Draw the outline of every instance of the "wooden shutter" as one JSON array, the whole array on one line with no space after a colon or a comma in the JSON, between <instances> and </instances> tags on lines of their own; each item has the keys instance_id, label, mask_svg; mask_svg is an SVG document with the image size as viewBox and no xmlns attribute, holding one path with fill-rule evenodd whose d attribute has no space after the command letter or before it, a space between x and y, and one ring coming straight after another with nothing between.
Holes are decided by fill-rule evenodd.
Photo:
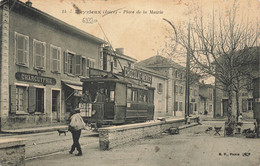
<instances>
[{"instance_id":1,"label":"wooden shutter","mask_svg":"<svg viewBox=\"0 0 260 166\"><path fill-rule=\"evenodd\" d=\"M82 56L80 55L75 55L75 75L82 75Z\"/></svg>"},{"instance_id":2,"label":"wooden shutter","mask_svg":"<svg viewBox=\"0 0 260 166\"><path fill-rule=\"evenodd\" d=\"M28 109L29 113L32 113L36 111L36 88L34 87L29 87L28 94L29 92L29 111Z\"/></svg>"},{"instance_id":3,"label":"wooden shutter","mask_svg":"<svg viewBox=\"0 0 260 166\"><path fill-rule=\"evenodd\" d=\"M46 55L46 45L47 44L43 43L41 45L41 49L42 53L41 51L42 57L42 66L41 67L45 69L46 65L46 57L45 59Z\"/></svg>"},{"instance_id":4,"label":"wooden shutter","mask_svg":"<svg viewBox=\"0 0 260 166\"><path fill-rule=\"evenodd\" d=\"M90 64L90 60L88 58L86 61L86 74L89 78L90 74L90 69L89 71Z\"/></svg>"},{"instance_id":5,"label":"wooden shutter","mask_svg":"<svg viewBox=\"0 0 260 166\"><path fill-rule=\"evenodd\" d=\"M17 109L16 106L16 86L14 85L10 85L10 90L9 88L10 94L10 111L11 113L15 113Z\"/></svg>"},{"instance_id":6,"label":"wooden shutter","mask_svg":"<svg viewBox=\"0 0 260 166\"><path fill-rule=\"evenodd\" d=\"M23 59L23 63L28 65L29 50L29 39L30 38L26 37L24 39L24 46Z\"/></svg>"},{"instance_id":7,"label":"wooden shutter","mask_svg":"<svg viewBox=\"0 0 260 166\"><path fill-rule=\"evenodd\" d=\"M65 50L64 55L64 73L68 73L68 54Z\"/></svg>"},{"instance_id":8,"label":"wooden shutter","mask_svg":"<svg viewBox=\"0 0 260 166\"><path fill-rule=\"evenodd\" d=\"M61 53L60 49L57 49L57 71L61 72L60 71L60 65L61 61L60 63L61 57Z\"/></svg>"}]
</instances>

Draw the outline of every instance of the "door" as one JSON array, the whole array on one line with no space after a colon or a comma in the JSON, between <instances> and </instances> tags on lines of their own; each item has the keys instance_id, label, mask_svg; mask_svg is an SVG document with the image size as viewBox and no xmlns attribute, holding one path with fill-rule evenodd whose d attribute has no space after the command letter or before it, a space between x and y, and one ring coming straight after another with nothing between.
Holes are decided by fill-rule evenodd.
<instances>
[{"instance_id":1,"label":"door","mask_svg":"<svg viewBox=\"0 0 260 166\"><path fill-rule=\"evenodd\" d=\"M59 101L60 97L60 91L54 90L52 90L52 121L55 122L59 122L60 112L60 99Z\"/></svg>"},{"instance_id":2,"label":"door","mask_svg":"<svg viewBox=\"0 0 260 166\"><path fill-rule=\"evenodd\" d=\"M223 116L228 116L228 99L222 99L222 106L223 112Z\"/></svg>"}]
</instances>

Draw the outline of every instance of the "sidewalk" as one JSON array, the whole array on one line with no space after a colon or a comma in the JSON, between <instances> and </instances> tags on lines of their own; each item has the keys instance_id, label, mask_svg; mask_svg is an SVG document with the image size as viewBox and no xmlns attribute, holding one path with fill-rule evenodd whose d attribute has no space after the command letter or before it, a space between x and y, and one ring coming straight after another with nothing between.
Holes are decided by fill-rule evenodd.
<instances>
[{"instance_id":1,"label":"sidewalk","mask_svg":"<svg viewBox=\"0 0 260 166\"><path fill-rule=\"evenodd\" d=\"M57 126L51 126L47 127L31 128L16 129L12 130L2 130L1 133L16 134L29 134L34 133L47 132L54 131L58 130L56 129L67 130L68 126L66 125L61 125Z\"/></svg>"},{"instance_id":2,"label":"sidewalk","mask_svg":"<svg viewBox=\"0 0 260 166\"><path fill-rule=\"evenodd\" d=\"M99 149L98 142L88 144L82 148L83 152L83 156L78 157L74 155L70 155L67 150L59 152L53 155L26 161L26 166L45 166L49 165L54 166L69 166L76 165L83 166L87 165L92 166L171 166L175 165L182 166L198 166L209 165L213 166L226 165L234 166L255 165L259 165L259 152L257 148L260 144L258 139L246 139L243 137L224 137L222 132L218 135L214 135L214 132L205 133L205 129L209 126L205 125L198 125L198 126L181 130L180 134L172 135L165 134L162 136L154 137L150 137L131 142L118 147L116 147L108 151L100 151ZM215 125L213 121L212 123L213 127ZM243 146L236 146L238 145L245 145Z\"/></svg>"},{"instance_id":3,"label":"sidewalk","mask_svg":"<svg viewBox=\"0 0 260 166\"><path fill-rule=\"evenodd\" d=\"M17 129L9 130L2 130L1 133L6 134L27 134L38 133L45 132L56 131L57 129L66 130L67 130L68 126L66 125L60 125L56 126L50 126L46 127L30 128ZM165 117L166 120L179 119L184 119L184 117L180 116L174 116L176 117L170 116L169 117ZM159 121L158 118L157 120Z\"/></svg>"}]
</instances>

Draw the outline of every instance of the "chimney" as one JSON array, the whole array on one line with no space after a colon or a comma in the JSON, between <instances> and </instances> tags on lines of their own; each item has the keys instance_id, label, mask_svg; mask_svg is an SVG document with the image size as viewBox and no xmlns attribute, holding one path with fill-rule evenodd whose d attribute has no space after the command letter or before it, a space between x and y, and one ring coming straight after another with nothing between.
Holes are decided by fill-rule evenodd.
<instances>
[{"instance_id":1,"label":"chimney","mask_svg":"<svg viewBox=\"0 0 260 166\"><path fill-rule=\"evenodd\" d=\"M116 52L121 53L119 54L124 54L124 48L116 48Z\"/></svg>"},{"instance_id":2,"label":"chimney","mask_svg":"<svg viewBox=\"0 0 260 166\"><path fill-rule=\"evenodd\" d=\"M32 6L32 2L29 0L25 3L27 6L33 7Z\"/></svg>"}]
</instances>

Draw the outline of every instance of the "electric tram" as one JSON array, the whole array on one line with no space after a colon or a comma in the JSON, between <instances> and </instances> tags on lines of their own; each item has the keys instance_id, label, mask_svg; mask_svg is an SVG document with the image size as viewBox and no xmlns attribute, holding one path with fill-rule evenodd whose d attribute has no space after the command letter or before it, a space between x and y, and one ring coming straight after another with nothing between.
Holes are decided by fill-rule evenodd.
<instances>
[{"instance_id":1,"label":"electric tram","mask_svg":"<svg viewBox=\"0 0 260 166\"><path fill-rule=\"evenodd\" d=\"M88 78L86 79L81 79L81 82L83 82L83 94L81 102L81 114L85 122L90 123L95 123L100 125L96 127L99 127L106 124L112 125L130 123L144 122L149 120L153 120L154 116L154 88L145 85L141 82L130 78L126 78L122 76L112 74L109 76Z\"/></svg>"}]
</instances>

